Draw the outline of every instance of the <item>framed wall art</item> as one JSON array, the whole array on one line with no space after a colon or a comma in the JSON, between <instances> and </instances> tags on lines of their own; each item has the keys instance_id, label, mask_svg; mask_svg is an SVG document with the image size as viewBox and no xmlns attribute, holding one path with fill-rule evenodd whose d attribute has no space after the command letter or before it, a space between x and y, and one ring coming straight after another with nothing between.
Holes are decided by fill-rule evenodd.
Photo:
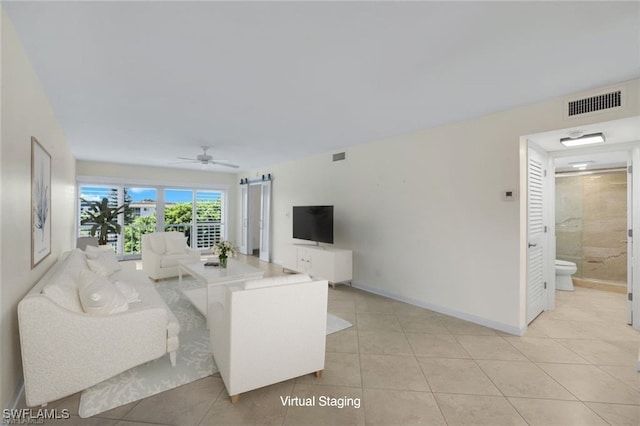
<instances>
[{"instance_id":1,"label":"framed wall art","mask_svg":"<svg viewBox=\"0 0 640 426\"><path fill-rule=\"evenodd\" d=\"M31 268L34 268L51 253L51 156L33 136L31 139Z\"/></svg>"}]
</instances>

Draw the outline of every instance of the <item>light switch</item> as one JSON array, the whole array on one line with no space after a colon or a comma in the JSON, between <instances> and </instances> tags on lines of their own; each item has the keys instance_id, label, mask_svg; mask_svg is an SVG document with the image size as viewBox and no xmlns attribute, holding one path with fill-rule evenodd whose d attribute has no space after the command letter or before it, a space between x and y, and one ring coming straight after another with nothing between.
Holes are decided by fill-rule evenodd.
<instances>
[{"instance_id":1,"label":"light switch","mask_svg":"<svg viewBox=\"0 0 640 426\"><path fill-rule=\"evenodd\" d=\"M513 190L507 190L502 192L502 199L505 201L513 201L517 200L517 191Z\"/></svg>"}]
</instances>

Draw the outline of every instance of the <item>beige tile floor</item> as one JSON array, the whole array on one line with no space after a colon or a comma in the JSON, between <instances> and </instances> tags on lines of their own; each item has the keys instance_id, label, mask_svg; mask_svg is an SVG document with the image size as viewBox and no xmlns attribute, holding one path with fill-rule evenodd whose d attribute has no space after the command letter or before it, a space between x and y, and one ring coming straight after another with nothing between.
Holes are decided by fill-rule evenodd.
<instances>
[{"instance_id":1,"label":"beige tile floor","mask_svg":"<svg viewBox=\"0 0 640 426\"><path fill-rule=\"evenodd\" d=\"M578 287L575 292L557 292L557 310L543 313L529 328L524 337L517 337L345 286L329 289L329 311L354 323L350 329L328 336L325 372L321 380L309 375L244 394L236 405L231 404L219 376L213 376L88 419L77 418L79 394L51 404L47 408L69 408L72 418L57 422L64 425L162 425L275 424L279 425L334 424L402 425L423 424L446 425L589 425L593 424L640 425L640 373L635 371L640 345L640 333L625 325L625 295ZM284 407L280 398L288 395L302 397L320 396L359 399L361 407ZM266 269L266 276L282 274L278 266L259 263L253 258L242 259Z\"/></svg>"}]
</instances>

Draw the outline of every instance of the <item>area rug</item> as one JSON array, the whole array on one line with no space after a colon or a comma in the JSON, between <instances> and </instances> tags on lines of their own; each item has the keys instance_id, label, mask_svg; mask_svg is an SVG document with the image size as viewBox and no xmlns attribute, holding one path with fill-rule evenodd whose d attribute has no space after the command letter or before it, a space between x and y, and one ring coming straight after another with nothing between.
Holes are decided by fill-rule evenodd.
<instances>
[{"instance_id":1,"label":"area rug","mask_svg":"<svg viewBox=\"0 0 640 426\"><path fill-rule=\"evenodd\" d=\"M168 355L133 368L83 391L80 399L79 416L83 418L90 417L100 413L180 386L211 375L217 372L209 346L209 337L205 319L182 294L178 289L177 280L169 280L158 283L156 288L178 320L181 328L179 336L180 344L177 354L176 366L172 368ZM327 335L353 326L351 323L331 314L327 314Z\"/></svg>"},{"instance_id":2,"label":"area rug","mask_svg":"<svg viewBox=\"0 0 640 426\"><path fill-rule=\"evenodd\" d=\"M326 334L329 335L348 328L352 326L350 322L329 313L327 313L327 329Z\"/></svg>"}]
</instances>

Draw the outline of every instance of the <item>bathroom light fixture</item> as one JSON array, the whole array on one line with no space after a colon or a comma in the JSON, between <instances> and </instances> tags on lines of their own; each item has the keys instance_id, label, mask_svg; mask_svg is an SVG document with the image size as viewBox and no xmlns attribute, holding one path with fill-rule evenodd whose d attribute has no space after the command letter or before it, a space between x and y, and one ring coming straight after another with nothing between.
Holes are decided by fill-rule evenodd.
<instances>
[{"instance_id":1,"label":"bathroom light fixture","mask_svg":"<svg viewBox=\"0 0 640 426\"><path fill-rule=\"evenodd\" d=\"M571 147L605 142L605 138L603 133L592 133L594 134L589 134L578 137L573 137L561 138L560 141L565 147Z\"/></svg>"},{"instance_id":2,"label":"bathroom light fixture","mask_svg":"<svg viewBox=\"0 0 640 426\"><path fill-rule=\"evenodd\" d=\"M572 167L582 169L584 169L591 164L595 162L593 161L582 161L580 162L571 162L569 163Z\"/></svg>"}]
</instances>

